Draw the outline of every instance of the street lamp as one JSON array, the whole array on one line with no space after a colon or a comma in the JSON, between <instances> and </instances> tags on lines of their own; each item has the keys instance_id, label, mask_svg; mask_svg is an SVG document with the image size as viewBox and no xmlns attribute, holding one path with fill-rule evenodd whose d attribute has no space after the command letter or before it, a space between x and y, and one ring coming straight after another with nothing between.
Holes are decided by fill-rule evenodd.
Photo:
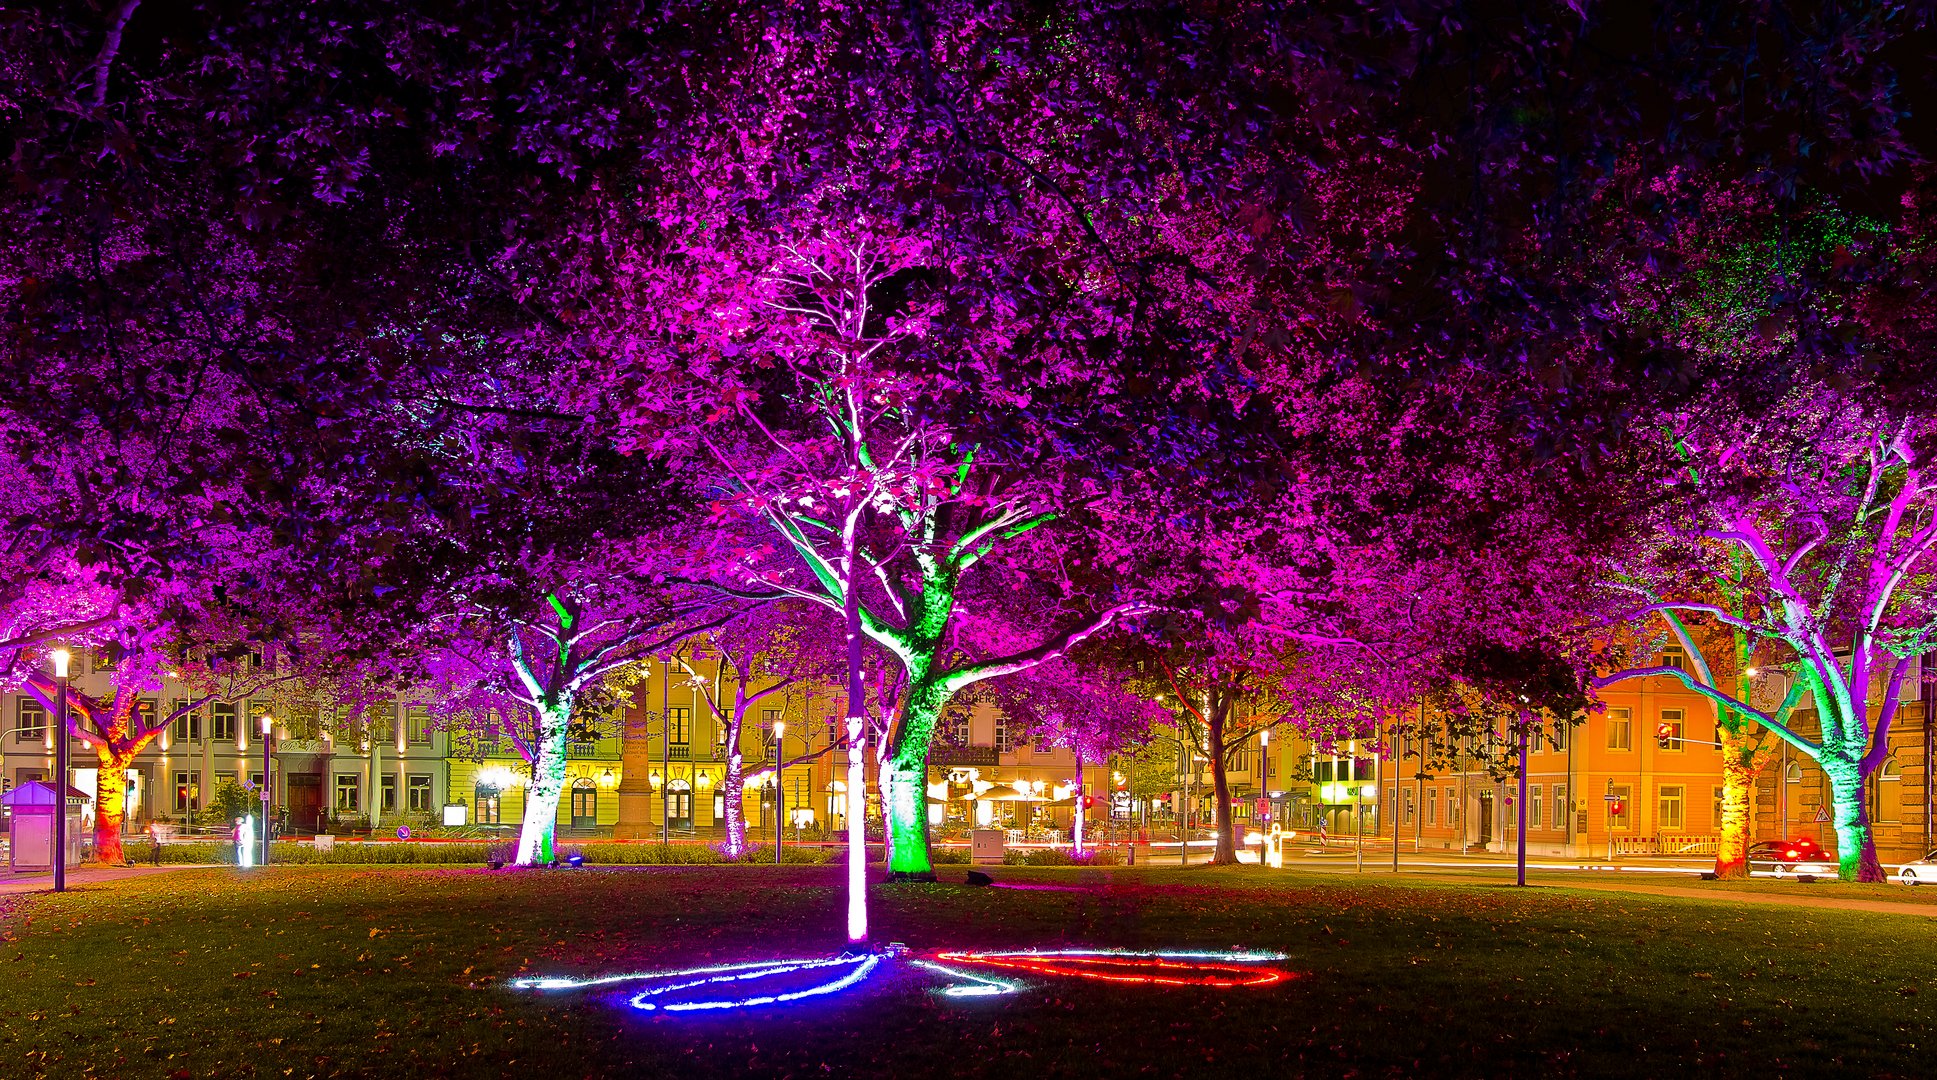
<instances>
[{"instance_id":1,"label":"street lamp","mask_svg":"<svg viewBox=\"0 0 1937 1080\"><path fill-rule=\"evenodd\" d=\"M774 821L775 839L776 865L782 865L783 822L785 811L784 776L784 738L785 724L784 720L776 719L773 726L776 751L775 762L775 817Z\"/></svg>"},{"instance_id":2,"label":"street lamp","mask_svg":"<svg viewBox=\"0 0 1937 1080\"><path fill-rule=\"evenodd\" d=\"M1377 785L1368 784L1353 788L1355 811L1355 860L1357 873L1363 871L1363 828L1364 800L1377 797Z\"/></svg>"},{"instance_id":3,"label":"street lamp","mask_svg":"<svg viewBox=\"0 0 1937 1080\"><path fill-rule=\"evenodd\" d=\"M260 796L262 804L261 854L258 865L265 866L269 864L271 831L269 822L271 805L272 773L271 745L274 726L273 716L266 712L259 717L259 727L263 756L262 784Z\"/></svg>"},{"instance_id":4,"label":"street lamp","mask_svg":"<svg viewBox=\"0 0 1937 1080\"><path fill-rule=\"evenodd\" d=\"M65 865L67 841L66 808L67 800L68 742L66 725L70 653L64 648L57 648L50 653L57 682L57 706L54 720L55 776L55 807L53 861L54 892L65 891Z\"/></svg>"}]
</instances>

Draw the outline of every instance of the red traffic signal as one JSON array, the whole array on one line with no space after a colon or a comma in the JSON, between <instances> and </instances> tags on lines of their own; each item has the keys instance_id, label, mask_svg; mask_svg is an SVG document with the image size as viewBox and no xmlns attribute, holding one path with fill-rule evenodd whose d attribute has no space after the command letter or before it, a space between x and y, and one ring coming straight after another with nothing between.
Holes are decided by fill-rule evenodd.
<instances>
[{"instance_id":1,"label":"red traffic signal","mask_svg":"<svg viewBox=\"0 0 1937 1080\"><path fill-rule=\"evenodd\" d=\"M1617 800L1609 803L1609 812L1611 817L1621 817L1624 813L1624 803Z\"/></svg>"},{"instance_id":2,"label":"red traffic signal","mask_svg":"<svg viewBox=\"0 0 1937 1080\"><path fill-rule=\"evenodd\" d=\"M1658 748L1665 750L1670 748L1673 730L1670 724L1664 722L1657 726L1656 737Z\"/></svg>"},{"instance_id":3,"label":"red traffic signal","mask_svg":"<svg viewBox=\"0 0 1937 1080\"><path fill-rule=\"evenodd\" d=\"M1086 794L1081 797L1081 808L1086 809L1092 808L1095 804L1095 798Z\"/></svg>"}]
</instances>

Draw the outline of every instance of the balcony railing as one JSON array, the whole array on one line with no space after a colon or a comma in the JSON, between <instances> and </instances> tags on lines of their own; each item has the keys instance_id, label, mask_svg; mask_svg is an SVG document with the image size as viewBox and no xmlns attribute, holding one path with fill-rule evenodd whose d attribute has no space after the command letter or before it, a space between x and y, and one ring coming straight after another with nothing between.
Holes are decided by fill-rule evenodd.
<instances>
[{"instance_id":1,"label":"balcony railing","mask_svg":"<svg viewBox=\"0 0 1937 1080\"><path fill-rule=\"evenodd\" d=\"M671 744L665 749L668 760L681 761L691 760L691 749L690 744Z\"/></svg>"},{"instance_id":2,"label":"balcony railing","mask_svg":"<svg viewBox=\"0 0 1937 1080\"><path fill-rule=\"evenodd\" d=\"M942 766L993 766L999 764L999 752L995 746L934 746L930 752L929 759L931 764Z\"/></svg>"}]
</instances>

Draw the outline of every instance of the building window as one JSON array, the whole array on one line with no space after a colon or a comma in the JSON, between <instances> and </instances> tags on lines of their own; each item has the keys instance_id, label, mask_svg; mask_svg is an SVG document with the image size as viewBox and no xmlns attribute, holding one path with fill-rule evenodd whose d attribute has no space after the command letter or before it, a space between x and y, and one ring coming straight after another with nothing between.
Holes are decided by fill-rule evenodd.
<instances>
[{"instance_id":1,"label":"building window","mask_svg":"<svg viewBox=\"0 0 1937 1080\"><path fill-rule=\"evenodd\" d=\"M1415 793L1411 790L1404 790L1403 795L1403 803L1402 820L1404 824L1409 825L1414 823L1415 804L1414 797Z\"/></svg>"},{"instance_id":2,"label":"building window","mask_svg":"<svg viewBox=\"0 0 1937 1080\"><path fill-rule=\"evenodd\" d=\"M672 744L685 745L690 743L691 731L691 707L669 707L667 711L668 727L667 734L668 742Z\"/></svg>"},{"instance_id":3,"label":"building window","mask_svg":"<svg viewBox=\"0 0 1937 1080\"><path fill-rule=\"evenodd\" d=\"M382 811L387 813L394 812L397 806L397 777L393 774L385 774L380 777L380 804Z\"/></svg>"},{"instance_id":4,"label":"building window","mask_svg":"<svg viewBox=\"0 0 1937 1080\"><path fill-rule=\"evenodd\" d=\"M1712 810L1712 821L1714 829L1719 832L1723 824L1725 788L1721 786L1715 786L1712 790L1713 797Z\"/></svg>"},{"instance_id":5,"label":"building window","mask_svg":"<svg viewBox=\"0 0 1937 1080\"><path fill-rule=\"evenodd\" d=\"M372 707L365 712L366 733L372 743L390 743L394 735L394 706Z\"/></svg>"},{"instance_id":6,"label":"building window","mask_svg":"<svg viewBox=\"0 0 1937 1080\"><path fill-rule=\"evenodd\" d=\"M1881 824L1898 824L1901 817L1901 767L1894 754L1886 758L1872 778L1868 792L1871 802L1871 821Z\"/></svg>"},{"instance_id":7,"label":"building window","mask_svg":"<svg viewBox=\"0 0 1937 1080\"><path fill-rule=\"evenodd\" d=\"M1246 772L1249 768L1249 752L1248 747L1240 746L1235 751L1231 759L1230 770L1236 772Z\"/></svg>"},{"instance_id":8,"label":"building window","mask_svg":"<svg viewBox=\"0 0 1937 1080\"><path fill-rule=\"evenodd\" d=\"M1657 831L1681 831L1684 827L1684 799L1685 787L1678 785L1663 785L1658 790L1658 808Z\"/></svg>"},{"instance_id":9,"label":"building window","mask_svg":"<svg viewBox=\"0 0 1937 1080\"><path fill-rule=\"evenodd\" d=\"M1553 789L1553 808L1552 827L1556 829L1567 829L1567 816L1571 811L1567 798L1567 785L1555 785Z\"/></svg>"},{"instance_id":10,"label":"building window","mask_svg":"<svg viewBox=\"0 0 1937 1080\"><path fill-rule=\"evenodd\" d=\"M1437 825L1438 795L1438 788L1426 789L1425 796L1425 816L1424 820L1426 825Z\"/></svg>"},{"instance_id":11,"label":"building window","mask_svg":"<svg viewBox=\"0 0 1937 1080\"><path fill-rule=\"evenodd\" d=\"M1631 788L1626 785L1609 785L1608 794L1614 798L1606 802L1608 808L1610 828L1624 830L1631 827L1632 815Z\"/></svg>"},{"instance_id":12,"label":"building window","mask_svg":"<svg viewBox=\"0 0 1937 1080\"><path fill-rule=\"evenodd\" d=\"M1459 804L1457 798L1457 789L1448 787L1446 791L1446 821L1449 826L1457 826L1459 822Z\"/></svg>"},{"instance_id":13,"label":"building window","mask_svg":"<svg viewBox=\"0 0 1937 1080\"><path fill-rule=\"evenodd\" d=\"M424 774L412 774L407 777L407 791L408 809L413 812L429 812L432 808L432 776Z\"/></svg>"},{"instance_id":14,"label":"building window","mask_svg":"<svg viewBox=\"0 0 1937 1080\"><path fill-rule=\"evenodd\" d=\"M211 738L216 741L233 741L236 737L237 707L235 703L223 702L215 702L210 705L210 728Z\"/></svg>"},{"instance_id":15,"label":"building window","mask_svg":"<svg viewBox=\"0 0 1937 1080\"><path fill-rule=\"evenodd\" d=\"M91 655L93 666L92 670L97 673L107 673L115 670L116 662L112 651L105 648L91 650Z\"/></svg>"},{"instance_id":16,"label":"building window","mask_svg":"<svg viewBox=\"0 0 1937 1080\"><path fill-rule=\"evenodd\" d=\"M409 743L421 745L427 745L431 740L431 719L428 707L423 705L410 705L405 708L406 736Z\"/></svg>"},{"instance_id":17,"label":"building window","mask_svg":"<svg viewBox=\"0 0 1937 1080\"><path fill-rule=\"evenodd\" d=\"M1553 747L1558 752L1564 752L1568 749L1572 725L1571 721L1564 718L1557 721L1555 727L1553 735Z\"/></svg>"},{"instance_id":18,"label":"building window","mask_svg":"<svg viewBox=\"0 0 1937 1080\"><path fill-rule=\"evenodd\" d=\"M33 740L44 741L47 737L48 711L38 701L23 695L18 700L16 727L16 738L21 741Z\"/></svg>"},{"instance_id":19,"label":"building window","mask_svg":"<svg viewBox=\"0 0 1937 1080\"><path fill-rule=\"evenodd\" d=\"M1686 670L1686 655L1681 645L1668 645L1663 648L1660 660L1661 666L1672 668L1678 670Z\"/></svg>"},{"instance_id":20,"label":"building window","mask_svg":"<svg viewBox=\"0 0 1937 1080\"><path fill-rule=\"evenodd\" d=\"M485 785L477 785L474 790L474 817L477 824L500 824L500 796L497 788Z\"/></svg>"},{"instance_id":21,"label":"building window","mask_svg":"<svg viewBox=\"0 0 1937 1080\"><path fill-rule=\"evenodd\" d=\"M175 798L175 810L179 813L185 813L199 809L199 788L193 779L194 773L187 771L177 771L174 778Z\"/></svg>"},{"instance_id":22,"label":"building window","mask_svg":"<svg viewBox=\"0 0 1937 1080\"><path fill-rule=\"evenodd\" d=\"M999 754L1013 753L1014 747L1010 732L1007 716L997 716L995 723L995 748Z\"/></svg>"},{"instance_id":23,"label":"building window","mask_svg":"<svg viewBox=\"0 0 1937 1080\"><path fill-rule=\"evenodd\" d=\"M1800 783L1802 779L1802 768L1799 761L1789 761L1784 770L1786 783Z\"/></svg>"},{"instance_id":24,"label":"building window","mask_svg":"<svg viewBox=\"0 0 1937 1080\"><path fill-rule=\"evenodd\" d=\"M199 708L177 716L171 726L171 744L179 744L198 742L201 738L201 714Z\"/></svg>"},{"instance_id":25,"label":"building window","mask_svg":"<svg viewBox=\"0 0 1937 1080\"><path fill-rule=\"evenodd\" d=\"M1539 785L1530 786L1526 809L1528 814L1528 828L1543 828L1543 787Z\"/></svg>"},{"instance_id":26,"label":"building window","mask_svg":"<svg viewBox=\"0 0 1937 1080\"><path fill-rule=\"evenodd\" d=\"M960 746L968 746L970 741L970 714L965 710L960 710L950 720L950 740L953 745Z\"/></svg>"},{"instance_id":27,"label":"building window","mask_svg":"<svg viewBox=\"0 0 1937 1080\"><path fill-rule=\"evenodd\" d=\"M1607 749L1615 751L1626 751L1631 749L1631 711L1626 708L1608 708L1607 713Z\"/></svg>"},{"instance_id":28,"label":"building window","mask_svg":"<svg viewBox=\"0 0 1937 1080\"><path fill-rule=\"evenodd\" d=\"M1663 751L1679 752L1685 748L1684 713L1680 710L1662 710L1661 720L1657 728L1657 738Z\"/></svg>"},{"instance_id":29,"label":"building window","mask_svg":"<svg viewBox=\"0 0 1937 1080\"><path fill-rule=\"evenodd\" d=\"M352 773L348 774L338 773L335 778L335 796L334 807L337 811L355 813L360 809L360 775Z\"/></svg>"}]
</instances>

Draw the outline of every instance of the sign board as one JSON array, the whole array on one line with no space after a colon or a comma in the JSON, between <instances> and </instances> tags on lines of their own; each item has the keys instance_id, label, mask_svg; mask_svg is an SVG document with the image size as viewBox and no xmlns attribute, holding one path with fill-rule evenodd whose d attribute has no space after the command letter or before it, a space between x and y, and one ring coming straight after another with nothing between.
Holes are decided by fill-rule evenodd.
<instances>
[{"instance_id":1,"label":"sign board","mask_svg":"<svg viewBox=\"0 0 1937 1080\"><path fill-rule=\"evenodd\" d=\"M1620 801L1625 797L1620 795L1610 794L1603 795L1604 801L1611 803Z\"/></svg>"},{"instance_id":2,"label":"sign board","mask_svg":"<svg viewBox=\"0 0 1937 1080\"><path fill-rule=\"evenodd\" d=\"M975 864L1001 864L1004 859L1006 832L1000 829L976 829L971 831L971 861Z\"/></svg>"},{"instance_id":3,"label":"sign board","mask_svg":"<svg viewBox=\"0 0 1937 1080\"><path fill-rule=\"evenodd\" d=\"M1119 790L1111 794L1111 816L1118 818L1129 818L1132 813L1132 798L1128 791Z\"/></svg>"},{"instance_id":4,"label":"sign board","mask_svg":"<svg viewBox=\"0 0 1937 1080\"><path fill-rule=\"evenodd\" d=\"M319 834L314 839L314 848L317 852L322 853L333 851L334 841L334 837L327 834Z\"/></svg>"},{"instance_id":5,"label":"sign board","mask_svg":"<svg viewBox=\"0 0 1937 1080\"><path fill-rule=\"evenodd\" d=\"M407 840L410 836L410 830L408 826L399 826L396 832L398 840Z\"/></svg>"},{"instance_id":6,"label":"sign board","mask_svg":"<svg viewBox=\"0 0 1937 1080\"><path fill-rule=\"evenodd\" d=\"M442 809L442 824L448 827L457 827L466 825L468 808L465 804L447 804Z\"/></svg>"},{"instance_id":7,"label":"sign board","mask_svg":"<svg viewBox=\"0 0 1937 1080\"><path fill-rule=\"evenodd\" d=\"M1820 823L1828 823L1831 819L1826 808L1819 808L1815 816L1814 821Z\"/></svg>"}]
</instances>

